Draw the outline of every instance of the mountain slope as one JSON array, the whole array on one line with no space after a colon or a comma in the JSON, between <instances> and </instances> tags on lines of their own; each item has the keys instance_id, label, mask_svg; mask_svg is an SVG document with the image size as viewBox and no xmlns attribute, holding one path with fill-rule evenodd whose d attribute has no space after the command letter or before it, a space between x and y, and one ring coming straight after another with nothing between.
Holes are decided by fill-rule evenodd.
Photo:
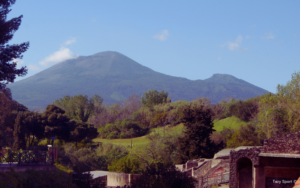
<instances>
[{"instance_id":1,"label":"mountain slope","mask_svg":"<svg viewBox=\"0 0 300 188\"><path fill-rule=\"evenodd\" d=\"M148 68L117 52L108 51L95 54L91 56L81 56L75 59L68 60L57 64L28 78L9 85L8 86L12 91L13 98L26 106L30 109L40 108L44 108L53 101L67 95L71 96L81 94L91 96L97 94L104 98L104 101L109 104L120 101L133 94L141 95L146 91L150 89L163 90L168 92L173 101L180 100L186 100L190 101L200 97L208 97L214 104L229 97L233 97L239 99L244 99L267 93L267 91L229 75L215 74L210 79L193 81L185 78L175 77L156 72Z\"/></svg>"}]
</instances>

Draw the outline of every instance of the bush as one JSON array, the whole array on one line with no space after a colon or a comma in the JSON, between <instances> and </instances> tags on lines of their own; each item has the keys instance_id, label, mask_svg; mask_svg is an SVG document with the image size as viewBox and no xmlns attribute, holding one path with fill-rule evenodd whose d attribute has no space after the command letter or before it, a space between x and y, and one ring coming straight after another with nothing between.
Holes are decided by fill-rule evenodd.
<instances>
[{"instance_id":1,"label":"bush","mask_svg":"<svg viewBox=\"0 0 300 188\"><path fill-rule=\"evenodd\" d=\"M191 177L186 174L176 170L174 165L168 166L160 164L158 164L154 166L151 166L145 170L139 178L133 180L132 183L131 188L141 188L139 187L156 188L160 187L163 188L195 188L195 185L197 181L192 177Z\"/></svg>"},{"instance_id":2,"label":"bush","mask_svg":"<svg viewBox=\"0 0 300 188\"><path fill-rule=\"evenodd\" d=\"M107 158L104 156L97 156L97 153L89 148L81 148L79 149L72 145L74 144L67 144L63 147L59 147L58 150L58 164L62 164L62 165L67 167L67 168L71 169L76 172L82 172L94 170L107 170Z\"/></svg>"},{"instance_id":3,"label":"bush","mask_svg":"<svg viewBox=\"0 0 300 188\"><path fill-rule=\"evenodd\" d=\"M258 132L257 134L256 127L252 124L250 123L245 126L242 126L234 132L232 136L227 141L227 147L231 148L235 148L239 146L259 146L261 145L258 137Z\"/></svg>"},{"instance_id":4,"label":"bush","mask_svg":"<svg viewBox=\"0 0 300 188\"><path fill-rule=\"evenodd\" d=\"M108 170L114 172L134 173L138 173L140 170L140 165L137 159L132 156L128 155L127 156L120 159L114 162L109 165L108 166Z\"/></svg>"},{"instance_id":5,"label":"bush","mask_svg":"<svg viewBox=\"0 0 300 188\"><path fill-rule=\"evenodd\" d=\"M0 187L10 187L15 188L19 187L26 188L35 188L46 187L67 188L73 188L74 186L72 183L72 177L67 173L58 170L48 171L42 171L28 170L24 172L13 172L15 171L7 172L0 172Z\"/></svg>"},{"instance_id":6,"label":"bush","mask_svg":"<svg viewBox=\"0 0 300 188\"><path fill-rule=\"evenodd\" d=\"M112 123L106 124L104 128L100 128L99 131L99 136L102 138L112 139L121 138L126 138L142 136L148 133L149 130L147 128L143 128L137 124L137 122L132 121L126 118L122 121L117 121L114 123Z\"/></svg>"}]
</instances>

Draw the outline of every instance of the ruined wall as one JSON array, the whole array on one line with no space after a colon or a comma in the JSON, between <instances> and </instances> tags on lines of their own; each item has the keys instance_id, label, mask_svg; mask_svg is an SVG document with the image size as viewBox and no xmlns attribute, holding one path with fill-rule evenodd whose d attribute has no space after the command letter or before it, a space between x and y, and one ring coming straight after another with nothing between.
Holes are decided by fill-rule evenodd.
<instances>
[{"instance_id":1,"label":"ruined wall","mask_svg":"<svg viewBox=\"0 0 300 188\"><path fill-rule=\"evenodd\" d=\"M277 137L273 137L264 141L264 146L262 150L263 153L283 153L296 154L300 154L300 134L289 134L285 133Z\"/></svg>"},{"instance_id":2,"label":"ruined wall","mask_svg":"<svg viewBox=\"0 0 300 188\"><path fill-rule=\"evenodd\" d=\"M237 169L238 161L243 158L247 158L250 159L254 167L258 166L259 164L259 158L258 156L261 151L259 148L255 148L255 147L253 148L236 151L232 150L230 153L230 176L229 187L232 188L238 188L239 182L237 172L238 174Z\"/></svg>"},{"instance_id":3,"label":"ruined wall","mask_svg":"<svg viewBox=\"0 0 300 188\"><path fill-rule=\"evenodd\" d=\"M108 172L107 175L107 187L114 187L119 186L130 185L133 179L135 179L141 175L137 174L129 174L114 172Z\"/></svg>"}]
</instances>

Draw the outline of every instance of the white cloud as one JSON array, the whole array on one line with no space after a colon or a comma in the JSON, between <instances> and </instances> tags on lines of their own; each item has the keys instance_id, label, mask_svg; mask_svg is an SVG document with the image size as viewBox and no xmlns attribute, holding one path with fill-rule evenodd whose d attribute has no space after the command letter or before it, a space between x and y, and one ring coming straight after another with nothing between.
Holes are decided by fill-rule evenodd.
<instances>
[{"instance_id":1,"label":"white cloud","mask_svg":"<svg viewBox=\"0 0 300 188\"><path fill-rule=\"evenodd\" d=\"M72 38L68 40L64 43L64 45L68 45L72 44L76 42L76 38Z\"/></svg>"},{"instance_id":2,"label":"white cloud","mask_svg":"<svg viewBox=\"0 0 300 188\"><path fill-rule=\"evenodd\" d=\"M261 38L268 39L274 39L275 37L275 35L271 32L268 33Z\"/></svg>"},{"instance_id":3,"label":"white cloud","mask_svg":"<svg viewBox=\"0 0 300 188\"><path fill-rule=\"evenodd\" d=\"M166 29L164 30L159 34L153 36L154 39L158 39L158 40L162 41L166 40L169 34L168 30Z\"/></svg>"},{"instance_id":4,"label":"white cloud","mask_svg":"<svg viewBox=\"0 0 300 188\"><path fill-rule=\"evenodd\" d=\"M29 70L36 71L40 71L41 70L38 66L31 64L29 64L28 67Z\"/></svg>"},{"instance_id":5,"label":"white cloud","mask_svg":"<svg viewBox=\"0 0 300 188\"><path fill-rule=\"evenodd\" d=\"M243 37L240 35L239 35L236 40L235 42L229 42L226 44L229 50L233 51L234 50L239 50L240 46L241 42L242 44Z\"/></svg>"},{"instance_id":6,"label":"white cloud","mask_svg":"<svg viewBox=\"0 0 300 188\"><path fill-rule=\"evenodd\" d=\"M247 35L244 37L247 39L251 38L251 36Z\"/></svg>"},{"instance_id":7,"label":"white cloud","mask_svg":"<svg viewBox=\"0 0 300 188\"><path fill-rule=\"evenodd\" d=\"M68 48L62 47L60 50L53 53L45 58L41 61L39 63L40 65L45 66L49 66L51 64L55 64L69 59L73 59L78 57L79 56L74 56L72 51Z\"/></svg>"},{"instance_id":8,"label":"white cloud","mask_svg":"<svg viewBox=\"0 0 300 188\"><path fill-rule=\"evenodd\" d=\"M217 59L219 62L221 59L220 55Z\"/></svg>"}]
</instances>

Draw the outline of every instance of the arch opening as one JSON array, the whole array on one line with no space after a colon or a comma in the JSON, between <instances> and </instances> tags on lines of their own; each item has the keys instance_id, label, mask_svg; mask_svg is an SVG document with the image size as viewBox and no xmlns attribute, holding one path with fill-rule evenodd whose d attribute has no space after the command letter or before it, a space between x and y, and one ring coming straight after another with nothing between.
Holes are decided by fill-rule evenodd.
<instances>
[{"instance_id":1,"label":"arch opening","mask_svg":"<svg viewBox=\"0 0 300 188\"><path fill-rule=\"evenodd\" d=\"M245 157L240 159L237 162L237 168L238 182L239 188L252 188L253 186L253 166L252 161L248 158Z\"/></svg>"}]
</instances>

